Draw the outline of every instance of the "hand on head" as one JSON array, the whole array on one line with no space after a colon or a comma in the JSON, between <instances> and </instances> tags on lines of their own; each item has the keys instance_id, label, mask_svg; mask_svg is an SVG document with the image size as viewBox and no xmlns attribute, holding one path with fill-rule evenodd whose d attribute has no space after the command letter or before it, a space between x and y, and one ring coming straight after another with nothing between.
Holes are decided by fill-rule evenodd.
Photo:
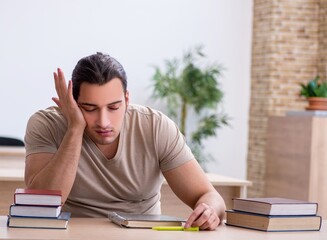
<instances>
[{"instance_id":1,"label":"hand on head","mask_svg":"<svg viewBox=\"0 0 327 240\"><path fill-rule=\"evenodd\" d=\"M86 123L83 115L81 110L80 109L73 96L72 83L71 79L68 83L68 87L67 85L63 71L59 68L58 67L57 72L54 72L54 77L55 87L58 97L53 97L52 99L57 105L60 108L68 122L68 127L76 127L80 128L84 130Z\"/></svg>"}]
</instances>

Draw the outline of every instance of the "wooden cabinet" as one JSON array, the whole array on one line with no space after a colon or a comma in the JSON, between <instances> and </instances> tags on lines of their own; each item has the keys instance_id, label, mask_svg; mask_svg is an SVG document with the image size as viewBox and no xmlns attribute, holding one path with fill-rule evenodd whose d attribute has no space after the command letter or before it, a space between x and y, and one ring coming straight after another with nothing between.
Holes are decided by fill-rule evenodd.
<instances>
[{"instance_id":1,"label":"wooden cabinet","mask_svg":"<svg viewBox=\"0 0 327 240\"><path fill-rule=\"evenodd\" d=\"M268 197L285 197L318 202L319 206L318 212L325 220L327 217L327 117L315 116L311 116L304 112L303 115L299 114L280 117L274 116L269 118L267 131L266 154L266 162L265 195Z\"/></svg>"}]
</instances>

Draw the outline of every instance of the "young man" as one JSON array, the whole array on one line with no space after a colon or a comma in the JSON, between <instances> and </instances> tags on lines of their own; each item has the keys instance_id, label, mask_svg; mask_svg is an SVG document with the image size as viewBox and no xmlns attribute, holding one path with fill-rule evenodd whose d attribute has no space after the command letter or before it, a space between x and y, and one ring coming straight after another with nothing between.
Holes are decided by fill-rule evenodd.
<instances>
[{"instance_id":1,"label":"young man","mask_svg":"<svg viewBox=\"0 0 327 240\"><path fill-rule=\"evenodd\" d=\"M225 209L225 204L222 198L209 182L194 157L177 127L171 120L160 112L147 107L130 104L126 74L121 64L109 55L98 53L81 59L77 64L73 72L72 77L67 86L63 72L60 68L54 74L55 86L58 97L52 99L58 107L52 107L35 113L28 122L25 138L26 152L25 182L28 188L58 189L62 191L64 204L63 209L71 212L72 216L89 217L106 217L109 210L135 213L160 214L160 188L164 177L177 196L194 210L187 220L185 227L198 226L202 229L214 230L221 222Z\"/></svg>"}]
</instances>

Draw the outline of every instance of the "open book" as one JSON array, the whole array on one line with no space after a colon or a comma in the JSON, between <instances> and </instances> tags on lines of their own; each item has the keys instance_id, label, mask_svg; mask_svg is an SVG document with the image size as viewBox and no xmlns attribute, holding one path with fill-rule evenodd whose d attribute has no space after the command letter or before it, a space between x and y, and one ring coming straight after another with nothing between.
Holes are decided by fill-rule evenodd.
<instances>
[{"instance_id":1,"label":"open book","mask_svg":"<svg viewBox=\"0 0 327 240\"><path fill-rule=\"evenodd\" d=\"M108 213L108 218L114 223L123 227L136 228L151 228L157 226L182 226L183 222L185 222L185 219L180 218L171 216L163 215L138 214L123 213L119 212L114 212L112 211Z\"/></svg>"}]
</instances>

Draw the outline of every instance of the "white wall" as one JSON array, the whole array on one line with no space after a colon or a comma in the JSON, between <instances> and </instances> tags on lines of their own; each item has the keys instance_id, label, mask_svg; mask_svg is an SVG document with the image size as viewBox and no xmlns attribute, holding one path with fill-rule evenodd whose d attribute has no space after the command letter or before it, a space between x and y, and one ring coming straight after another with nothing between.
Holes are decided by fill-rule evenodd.
<instances>
[{"instance_id":1,"label":"white wall","mask_svg":"<svg viewBox=\"0 0 327 240\"><path fill-rule=\"evenodd\" d=\"M153 73L152 65L162 65L163 60L181 56L184 51L195 45L203 44L210 62L221 63L226 69L220 83L225 93L224 109L232 119L231 123L232 127L218 130L218 137L207 141L207 150L218 160L210 165L210 171L230 176L242 178L246 178L246 162L250 79L250 60L252 17L252 0L160 0L156 1L146 0L131 1L88 0L0 0L0 30L1 34L0 49L0 94L1 114L0 135L23 138L27 120L32 113L53 104L50 97L55 96L52 73L59 66L65 71L67 79L71 76L72 69L80 58L98 51L109 53L122 63L128 75L132 103L150 105L150 79Z\"/></svg>"}]
</instances>

